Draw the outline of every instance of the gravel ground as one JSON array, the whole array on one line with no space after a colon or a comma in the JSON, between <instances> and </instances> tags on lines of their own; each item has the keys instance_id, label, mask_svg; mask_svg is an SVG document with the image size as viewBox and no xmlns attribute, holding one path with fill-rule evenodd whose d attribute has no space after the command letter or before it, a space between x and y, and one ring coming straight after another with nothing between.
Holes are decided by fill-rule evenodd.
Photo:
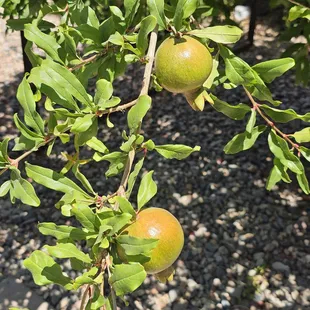
<instances>
[{"instance_id":1,"label":"gravel ground","mask_svg":"<svg viewBox=\"0 0 310 310\"><path fill-rule=\"evenodd\" d=\"M160 189L157 196L152 200L152 205L168 209L180 220L186 236L184 249L177 263L175 279L167 285L156 282L153 277L148 277L143 286L128 299L130 305L121 309L183 310L188 309L310 309L310 261L309 198L302 194L296 184L280 185L270 192L265 190L264 185L272 164L272 157L266 146L266 135L262 136L257 144L249 151L233 156L223 154L223 147L233 135L243 130L245 122L235 122L208 108L202 113L192 112L182 97L163 92L153 94L153 106L143 126L144 133L158 144L171 143L181 143L193 146L200 145L201 151L182 161L166 160L150 152L144 171L155 169L155 178ZM40 186L35 186L42 203L40 208L35 209L19 204L12 206L8 199L0 199L0 310L7 309L9 303L27 306L31 309L78 309L79 295L68 292L56 286L38 287L32 281L30 273L22 267L22 262L33 250L41 248L45 243L53 244L54 240L39 234L35 224L42 221L52 221L70 224L70 220L63 218L58 210L53 207L59 195ZM21 52L18 33L4 37L4 27L2 21L0 25L1 61L0 86L0 136L14 136L16 132L11 115L19 109L15 96L16 90L22 76ZM300 113L310 111L310 90L294 85L294 75L287 74L272 84L272 90L276 98L283 101L283 107L293 106ZM240 55L251 64L261 61L278 57L283 47L274 40L278 31L269 26L258 25L255 46ZM91 163L83 171L91 179L95 189L101 194L115 191L119 179L106 180L103 176L107 165ZM118 82L117 88L125 102L136 97L140 86L141 68L130 68L127 75ZM102 123L100 135L111 150L116 150L120 143L119 135L126 125L126 114L113 114L111 119L116 125L114 129L109 129ZM59 171L64 164L59 154L53 154L49 159L44 156L44 152L39 152L28 158L29 162L51 167ZM248 102L240 88L233 91L219 91L217 96L231 103ZM291 132L300 126L298 121L285 126L285 132ZM75 272L69 270L69 264L65 264L64 269L71 276L76 276ZM73 149L68 145L66 151L70 153ZM309 164L305 169L310 176Z\"/></svg>"}]
</instances>

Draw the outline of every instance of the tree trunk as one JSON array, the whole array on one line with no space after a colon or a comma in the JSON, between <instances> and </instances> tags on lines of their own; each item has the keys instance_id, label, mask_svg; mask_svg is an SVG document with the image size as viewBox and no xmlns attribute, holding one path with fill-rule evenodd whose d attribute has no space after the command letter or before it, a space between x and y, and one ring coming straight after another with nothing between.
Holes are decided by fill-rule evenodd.
<instances>
[{"instance_id":1,"label":"tree trunk","mask_svg":"<svg viewBox=\"0 0 310 310\"><path fill-rule=\"evenodd\" d=\"M22 31L20 31L21 37L21 41L23 57L24 68L24 72L30 72L31 68L32 70L32 65L28 58L28 57L25 52L25 48L27 41L24 35L24 32Z\"/></svg>"}]
</instances>

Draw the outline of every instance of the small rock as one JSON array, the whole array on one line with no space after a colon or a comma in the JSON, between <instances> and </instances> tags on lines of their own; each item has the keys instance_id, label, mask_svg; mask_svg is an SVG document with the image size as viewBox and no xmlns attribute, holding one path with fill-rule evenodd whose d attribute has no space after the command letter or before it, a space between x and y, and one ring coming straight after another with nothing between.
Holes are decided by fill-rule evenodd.
<instances>
[{"instance_id":1,"label":"small rock","mask_svg":"<svg viewBox=\"0 0 310 310\"><path fill-rule=\"evenodd\" d=\"M218 287L221 285L221 280L218 278L214 278L213 281L213 286Z\"/></svg>"},{"instance_id":2,"label":"small rock","mask_svg":"<svg viewBox=\"0 0 310 310\"><path fill-rule=\"evenodd\" d=\"M290 267L280 262L275 262L272 264L272 268L277 271L282 272L290 272Z\"/></svg>"},{"instance_id":3,"label":"small rock","mask_svg":"<svg viewBox=\"0 0 310 310\"><path fill-rule=\"evenodd\" d=\"M47 302L43 302L42 305L41 303L37 309L38 310L48 310L49 308L49 304Z\"/></svg>"},{"instance_id":4,"label":"small rock","mask_svg":"<svg viewBox=\"0 0 310 310\"><path fill-rule=\"evenodd\" d=\"M171 289L173 290L169 290L168 294L169 296L170 302L173 303L178 297L178 291L175 289Z\"/></svg>"},{"instance_id":5,"label":"small rock","mask_svg":"<svg viewBox=\"0 0 310 310\"><path fill-rule=\"evenodd\" d=\"M201 227L199 227L198 230L197 229L194 233L196 237L204 237L206 232L207 232L207 228L203 226Z\"/></svg>"},{"instance_id":6,"label":"small rock","mask_svg":"<svg viewBox=\"0 0 310 310\"><path fill-rule=\"evenodd\" d=\"M199 286L199 284L192 279L188 279L187 284L189 291L191 292L198 288Z\"/></svg>"}]
</instances>

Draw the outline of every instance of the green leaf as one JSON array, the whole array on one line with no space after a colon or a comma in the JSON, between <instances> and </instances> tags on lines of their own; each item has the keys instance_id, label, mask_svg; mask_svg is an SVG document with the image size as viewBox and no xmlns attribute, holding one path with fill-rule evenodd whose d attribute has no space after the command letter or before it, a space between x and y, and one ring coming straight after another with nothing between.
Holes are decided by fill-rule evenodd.
<instances>
[{"instance_id":1,"label":"green leaf","mask_svg":"<svg viewBox=\"0 0 310 310\"><path fill-rule=\"evenodd\" d=\"M150 151L154 150L156 146L154 142L151 140L149 140L144 143L143 144L143 148L145 148L149 151Z\"/></svg>"},{"instance_id":2,"label":"green leaf","mask_svg":"<svg viewBox=\"0 0 310 310\"><path fill-rule=\"evenodd\" d=\"M81 83L76 77L73 73L63 66L52 61L47 59L44 59L40 67L34 68L32 70L30 76L28 80L36 85L40 89L42 84L46 85L51 88L63 99L67 101L67 107L79 112L79 108L73 99L72 96L79 100L83 105L87 106L92 107L93 105L85 89ZM47 95L50 96L50 90Z\"/></svg>"},{"instance_id":3,"label":"green leaf","mask_svg":"<svg viewBox=\"0 0 310 310\"><path fill-rule=\"evenodd\" d=\"M158 240L159 239L148 238L146 239L142 238L138 238L126 235L121 235L116 238L116 242L124 249L126 255L142 255L149 256L150 252L157 246Z\"/></svg>"},{"instance_id":4,"label":"green leaf","mask_svg":"<svg viewBox=\"0 0 310 310\"><path fill-rule=\"evenodd\" d=\"M96 151L105 154L103 153L108 153L109 151L108 149L103 142L98 139L98 138L94 136L89 140L86 143L87 146Z\"/></svg>"},{"instance_id":5,"label":"green leaf","mask_svg":"<svg viewBox=\"0 0 310 310\"><path fill-rule=\"evenodd\" d=\"M168 144L166 145L159 145L155 146L155 150L164 157L168 159L174 159L181 160L186 158L194 152L196 152L200 151L200 146L196 146L192 148L188 146L180 144L172 145L174 144Z\"/></svg>"},{"instance_id":6,"label":"green leaf","mask_svg":"<svg viewBox=\"0 0 310 310\"><path fill-rule=\"evenodd\" d=\"M45 51L47 55L51 57L54 60L60 63L63 63L58 54L58 49L61 47L57 42L55 38L49 35L45 34L41 31L39 29L36 25L32 24L27 24L25 25L24 34L26 39L34 43L40 48Z\"/></svg>"},{"instance_id":7,"label":"green leaf","mask_svg":"<svg viewBox=\"0 0 310 310\"><path fill-rule=\"evenodd\" d=\"M305 173L305 170L302 170L304 171L300 174L297 174L296 177L300 187L303 191L306 195L310 194L309 181L308 183L307 177Z\"/></svg>"},{"instance_id":8,"label":"green leaf","mask_svg":"<svg viewBox=\"0 0 310 310\"><path fill-rule=\"evenodd\" d=\"M266 187L267 190L271 190L278 182L282 180L287 183L291 183L291 180L288 174L287 173L287 167L284 166L278 158L274 158L274 166L271 171L267 180Z\"/></svg>"},{"instance_id":9,"label":"green leaf","mask_svg":"<svg viewBox=\"0 0 310 310\"><path fill-rule=\"evenodd\" d=\"M204 82L203 87L208 88L206 89L211 89L211 88L213 85L215 78L219 76L218 65L219 67L218 53L213 59L213 61L212 70L207 80Z\"/></svg>"},{"instance_id":10,"label":"green leaf","mask_svg":"<svg viewBox=\"0 0 310 310\"><path fill-rule=\"evenodd\" d=\"M0 143L0 162L6 163L10 163L8 153L8 145L10 138L6 138L1 142Z\"/></svg>"},{"instance_id":11,"label":"green leaf","mask_svg":"<svg viewBox=\"0 0 310 310\"><path fill-rule=\"evenodd\" d=\"M124 264L116 265L109 280L110 286L111 284L117 296L121 296L132 292L140 286L143 282L146 277L146 273L142 265L138 263L131 264Z\"/></svg>"},{"instance_id":12,"label":"green leaf","mask_svg":"<svg viewBox=\"0 0 310 310\"><path fill-rule=\"evenodd\" d=\"M89 198L89 195L84 191L81 188L68 178L50 169L26 163L26 174L36 182L43 185L48 188L65 193L70 194L74 192L78 192L84 196Z\"/></svg>"},{"instance_id":13,"label":"green leaf","mask_svg":"<svg viewBox=\"0 0 310 310\"><path fill-rule=\"evenodd\" d=\"M24 111L24 117L26 125L30 126L31 127L38 133L42 135L44 135L44 122L41 117L36 110L36 105L32 91L28 82L25 75L22 81L18 88L17 93L17 98L22 107Z\"/></svg>"},{"instance_id":14,"label":"green leaf","mask_svg":"<svg viewBox=\"0 0 310 310\"><path fill-rule=\"evenodd\" d=\"M157 23L156 18L153 16L147 16L141 21L140 30L137 39L137 47L139 50L140 51L140 55L144 55L148 45L148 35L155 27Z\"/></svg>"},{"instance_id":15,"label":"green leaf","mask_svg":"<svg viewBox=\"0 0 310 310\"><path fill-rule=\"evenodd\" d=\"M165 4L164 0L148 0L147 3L148 7L150 11L150 15L153 15L157 20L158 25L164 29L166 28L166 20L164 12L164 4Z\"/></svg>"},{"instance_id":16,"label":"green leaf","mask_svg":"<svg viewBox=\"0 0 310 310\"><path fill-rule=\"evenodd\" d=\"M128 153L131 149L133 144L136 140L137 139L136 135L131 135L128 140L129 141L124 142L121 146L120 149L124 152Z\"/></svg>"},{"instance_id":17,"label":"green leaf","mask_svg":"<svg viewBox=\"0 0 310 310\"><path fill-rule=\"evenodd\" d=\"M173 22L176 30L178 31L182 28L183 14L183 9L185 4L187 0L179 0L177 3L176 10L175 8L175 13L173 18Z\"/></svg>"},{"instance_id":18,"label":"green leaf","mask_svg":"<svg viewBox=\"0 0 310 310\"><path fill-rule=\"evenodd\" d=\"M260 100L267 101L274 105L279 105L281 102L273 100L272 95L270 91L265 84L256 71L250 67L247 63L240 58L234 55L232 51L222 45L219 45L221 57L224 59L225 65L225 73L228 78L233 84L237 85L241 85L245 86L252 95Z\"/></svg>"},{"instance_id":19,"label":"green leaf","mask_svg":"<svg viewBox=\"0 0 310 310\"><path fill-rule=\"evenodd\" d=\"M124 45L124 39L122 35L118 32L116 32L110 36L108 40L110 42L115 45L118 45L123 47Z\"/></svg>"},{"instance_id":20,"label":"green leaf","mask_svg":"<svg viewBox=\"0 0 310 310\"><path fill-rule=\"evenodd\" d=\"M306 160L310 162L310 149L309 149L305 147L301 146L300 149L301 154L305 157Z\"/></svg>"},{"instance_id":21,"label":"green leaf","mask_svg":"<svg viewBox=\"0 0 310 310\"><path fill-rule=\"evenodd\" d=\"M70 243L59 243L58 245L52 246L45 245L44 248L47 249L48 253L52 256L56 257L57 258L75 258L83 262L87 263L91 263L92 261L88 254L86 254L79 250L74 244Z\"/></svg>"},{"instance_id":22,"label":"green leaf","mask_svg":"<svg viewBox=\"0 0 310 310\"><path fill-rule=\"evenodd\" d=\"M79 133L87 131L91 126L96 116L93 114L86 114L86 115L82 117L78 117L75 121L71 129L71 132L75 133Z\"/></svg>"},{"instance_id":23,"label":"green leaf","mask_svg":"<svg viewBox=\"0 0 310 310\"><path fill-rule=\"evenodd\" d=\"M138 174L139 174L144 162L144 157L142 157L137 163L134 168L134 169L129 176L127 189L126 193L126 197L129 199L130 196L136 181Z\"/></svg>"},{"instance_id":24,"label":"green leaf","mask_svg":"<svg viewBox=\"0 0 310 310\"><path fill-rule=\"evenodd\" d=\"M80 276L79 276L74 280L73 287L76 290L80 287L85 284L93 284L95 283L94 279L98 271L98 268L96 267L92 267L89 271L85 272Z\"/></svg>"},{"instance_id":25,"label":"green leaf","mask_svg":"<svg viewBox=\"0 0 310 310\"><path fill-rule=\"evenodd\" d=\"M107 234L110 236L112 236L117 233L125 226L129 223L132 217L132 214L126 213L121 213L123 214L116 215L112 217L105 219L101 221L101 225L105 225L110 226L112 227L111 231Z\"/></svg>"},{"instance_id":26,"label":"green leaf","mask_svg":"<svg viewBox=\"0 0 310 310\"><path fill-rule=\"evenodd\" d=\"M119 209L124 213L128 213L134 216L136 215L135 210L134 210L132 205L131 204L126 198L119 196L115 197L115 199L119 205Z\"/></svg>"},{"instance_id":27,"label":"green leaf","mask_svg":"<svg viewBox=\"0 0 310 310\"><path fill-rule=\"evenodd\" d=\"M297 5L295 6L294 6L290 9L288 19L289 21L293 21L299 18L306 18L306 19L310 20L310 9L308 9L304 7Z\"/></svg>"},{"instance_id":28,"label":"green leaf","mask_svg":"<svg viewBox=\"0 0 310 310\"><path fill-rule=\"evenodd\" d=\"M290 136L294 137L295 140L299 143L301 143L310 142L310 127L306 127L308 128L305 128L300 131L298 131L291 135Z\"/></svg>"},{"instance_id":29,"label":"green leaf","mask_svg":"<svg viewBox=\"0 0 310 310\"><path fill-rule=\"evenodd\" d=\"M255 109L252 109L250 118L249 118L246 128L246 132L251 133L252 133L254 126L255 126L257 113Z\"/></svg>"},{"instance_id":30,"label":"green leaf","mask_svg":"<svg viewBox=\"0 0 310 310\"><path fill-rule=\"evenodd\" d=\"M34 132L24 125L21 121L16 113L13 118L14 118L14 122L16 126L24 137L30 140L35 141L44 141L44 139L43 135L40 135Z\"/></svg>"},{"instance_id":31,"label":"green leaf","mask_svg":"<svg viewBox=\"0 0 310 310\"><path fill-rule=\"evenodd\" d=\"M81 224L84 227L88 230L91 231L96 231L95 220L95 215L91 208L85 205L78 205L71 210L72 214L74 214L76 218Z\"/></svg>"},{"instance_id":32,"label":"green leaf","mask_svg":"<svg viewBox=\"0 0 310 310\"><path fill-rule=\"evenodd\" d=\"M45 222L43 223L39 223L38 226L39 231L44 235L49 235L54 237L59 240L67 239L78 240L84 240L86 237L86 233L80 229L71 226L63 225L56 225L55 223L49 222Z\"/></svg>"},{"instance_id":33,"label":"green leaf","mask_svg":"<svg viewBox=\"0 0 310 310\"><path fill-rule=\"evenodd\" d=\"M40 205L40 200L37 196L33 187L31 183L21 177L20 172L20 171L16 169L12 169L11 172L11 185L14 190L14 197L22 201L22 203L32 206L37 207Z\"/></svg>"},{"instance_id":34,"label":"green leaf","mask_svg":"<svg viewBox=\"0 0 310 310\"><path fill-rule=\"evenodd\" d=\"M276 158L278 158L282 164L286 167L287 167L293 172L297 174L302 174L304 168L299 158L292 153L289 148L287 143L284 139L277 135L275 131L271 129L268 139L269 148Z\"/></svg>"},{"instance_id":35,"label":"green leaf","mask_svg":"<svg viewBox=\"0 0 310 310\"><path fill-rule=\"evenodd\" d=\"M112 83L104 79L101 79L96 82L96 92L95 96L94 101L96 105L99 105L110 99L113 93L113 88Z\"/></svg>"},{"instance_id":36,"label":"green leaf","mask_svg":"<svg viewBox=\"0 0 310 310\"><path fill-rule=\"evenodd\" d=\"M63 274L60 266L48 255L41 251L36 250L26 259L24 261L24 266L31 272L34 279L34 282L38 285L58 284L63 286L68 289L71 289L72 285L71 284L72 280Z\"/></svg>"},{"instance_id":37,"label":"green leaf","mask_svg":"<svg viewBox=\"0 0 310 310\"><path fill-rule=\"evenodd\" d=\"M129 110L127 118L128 126L130 129L131 133L134 133L139 127L148 110L150 109L151 105L151 99L152 98L147 95L144 95L140 96L136 104Z\"/></svg>"},{"instance_id":38,"label":"green leaf","mask_svg":"<svg viewBox=\"0 0 310 310\"><path fill-rule=\"evenodd\" d=\"M4 197L9 192L11 185L10 181L8 180L9 181L5 181L0 187L0 197Z\"/></svg>"},{"instance_id":39,"label":"green leaf","mask_svg":"<svg viewBox=\"0 0 310 310\"><path fill-rule=\"evenodd\" d=\"M255 143L260 134L261 134L265 131L266 127L261 125L260 126L254 127L251 133L245 132L238 134L231 139L225 146L223 151L227 154L234 154L250 149Z\"/></svg>"},{"instance_id":40,"label":"green leaf","mask_svg":"<svg viewBox=\"0 0 310 310\"><path fill-rule=\"evenodd\" d=\"M283 59L278 59L266 61L258 64L252 67L266 83L270 83L276 78L282 75L287 71L293 67L294 67L295 63L294 59L292 58L281 58Z\"/></svg>"},{"instance_id":41,"label":"green leaf","mask_svg":"<svg viewBox=\"0 0 310 310\"><path fill-rule=\"evenodd\" d=\"M98 162L104 160L106 160L110 162L109 169L105 172L106 177L111 177L116 175L122 171L124 170L125 165L127 161L128 154L127 153L119 152L113 152L111 153L103 156L97 153L94 154L93 159Z\"/></svg>"},{"instance_id":42,"label":"green leaf","mask_svg":"<svg viewBox=\"0 0 310 310\"><path fill-rule=\"evenodd\" d=\"M77 139L77 142L78 146L82 146L90 140L95 136L97 135L98 129L98 117L94 118L92 123L88 130L84 132L82 132L76 135Z\"/></svg>"},{"instance_id":43,"label":"green leaf","mask_svg":"<svg viewBox=\"0 0 310 310\"><path fill-rule=\"evenodd\" d=\"M42 58L38 56L38 55L33 52L32 47L33 46L32 42L28 41L27 42L25 46L24 50L30 62L33 67L40 65L42 61Z\"/></svg>"},{"instance_id":44,"label":"green leaf","mask_svg":"<svg viewBox=\"0 0 310 310\"><path fill-rule=\"evenodd\" d=\"M306 113L307 114L301 115L297 114L293 109L280 110L280 109L273 108L267 105L264 104L260 106L268 116L272 118L273 121L281 123L286 123L293 120L298 119L299 119L306 122L310 122L310 112Z\"/></svg>"},{"instance_id":45,"label":"green leaf","mask_svg":"<svg viewBox=\"0 0 310 310\"><path fill-rule=\"evenodd\" d=\"M189 35L193 35L202 38L206 38L211 40L217 43L227 44L231 44L236 42L241 38L243 31L239 28L235 26L226 25L224 26L217 26L209 27L202 29L198 29L192 30L188 32Z\"/></svg>"},{"instance_id":46,"label":"green leaf","mask_svg":"<svg viewBox=\"0 0 310 310\"><path fill-rule=\"evenodd\" d=\"M88 192L95 195L95 193L91 185L91 184L85 176L85 175L80 172L80 165L79 163L75 163L72 168L72 172L73 172L75 176L81 183Z\"/></svg>"},{"instance_id":47,"label":"green leaf","mask_svg":"<svg viewBox=\"0 0 310 310\"><path fill-rule=\"evenodd\" d=\"M186 0L183 7L183 19L185 19L191 16L196 10L198 5L199 5L199 1L195 0Z\"/></svg>"},{"instance_id":48,"label":"green leaf","mask_svg":"<svg viewBox=\"0 0 310 310\"><path fill-rule=\"evenodd\" d=\"M142 178L140 186L138 192L137 200L138 204L138 211L155 196L157 192L157 186L152 177L154 172L155 171L150 171Z\"/></svg>"},{"instance_id":49,"label":"green leaf","mask_svg":"<svg viewBox=\"0 0 310 310\"><path fill-rule=\"evenodd\" d=\"M214 102L215 103L210 105L217 111L224 114L225 115L234 120L239 120L244 119L247 113L251 111L251 109L248 105L241 103L235 106L229 104L219 99L215 96L212 94L210 95Z\"/></svg>"},{"instance_id":50,"label":"green leaf","mask_svg":"<svg viewBox=\"0 0 310 310\"><path fill-rule=\"evenodd\" d=\"M89 6L86 7L82 10L80 18L81 18L81 23L90 25L96 29L100 28L99 27L99 21L94 10Z\"/></svg>"},{"instance_id":51,"label":"green leaf","mask_svg":"<svg viewBox=\"0 0 310 310\"><path fill-rule=\"evenodd\" d=\"M138 0L124 0L125 14L125 19L127 26L127 27L131 25L140 5L140 1Z\"/></svg>"}]
</instances>

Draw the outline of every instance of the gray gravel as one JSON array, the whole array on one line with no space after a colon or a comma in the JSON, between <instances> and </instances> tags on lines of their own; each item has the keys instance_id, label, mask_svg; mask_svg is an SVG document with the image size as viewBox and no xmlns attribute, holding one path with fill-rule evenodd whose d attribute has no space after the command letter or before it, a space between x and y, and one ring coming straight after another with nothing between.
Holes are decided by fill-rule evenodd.
<instances>
[{"instance_id":1,"label":"gray gravel","mask_svg":"<svg viewBox=\"0 0 310 310\"><path fill-rule=\"evenodd\" d=\"M154 153L148 153L145 170L155 169L155 178L160 189L158 194L152 201L152 205L169 209L181 221L186 237L184 250L176 264L176 277L168 285L159 283L152 277L147 278L142 288L128 298L129 306L121 309L183 310L188 309L310 309L310 261L309 198L304 196L295 183L289 185L281 184L269 193L265 190L264 185L272 164L271 155L266 146L266 135L249 151L233 156L223 154L223 147L233 135L243 130L245 122L233 122L209 107L202 113L191 111L182 96L164 92L153 94L153 106L143 126L146 137L153 138L156 144L177 143L201 146L201 153L195 153L184 161L165 160ZM0 200L0 310L7 309L7 304L16 301L16 291L24 295L19 304L32 298L39 304L30 309L78 309L79 297L56 286L38 287L32 281L30 273L22 267L22 262L33 250L41 248L45 243L54 244L52 238L41 236L36 227L37 222L54 220L59 224L70 224L71 220L63 218L58 210L53 207L59 195L40 186L35 186L43 205L36 209L19 204L12 206L7 199ZM16 48L19 38L16 34L9 36L10 40L4 40L0 32L1 41L10 52L0 57L5 60L5 68L0 75L0 136L15 135L16 131L12 122L12 114L19 109L14 95L21 78L20 48ZM287 74L272 84L272 90L276 98L283 101L283 107L293 106L300 113L310 111L310 90L294 85L293 74ZM272 28L259 25L256 40L257 46L240 55L250 63L276 58L283 47L273 41L278 32ZM103 176L107 165L91 163L83 172L91 179L95 189L101 194L114 191L117 187L118 179L105 180ZM120 143L119 135L126 125L126 114L119 114L110 117L116 126L111 130L106 128L103 120L100 135L111 150L116 150ZM118 82L117 88L125 102L136 97L142 69L131 68L126 76ZM60 170L63 164L58 154L47 160L43 151L28 158L30 162ZM219 91L217 96L231 103L248 102L240 88L234 91ZM20 284L8 294L5 290L9 279ZM286 132L291 132L300 126L299 121L284 126ZM64 269L71 276L76 276L75 272L69 270L69 264L65 264ZM70 153L74 149L68 145L66 150ZM309 165L305 165L309 176ZM56 150L60 151L61 147L57 145Z\"/></svg>"}]
</instances>

